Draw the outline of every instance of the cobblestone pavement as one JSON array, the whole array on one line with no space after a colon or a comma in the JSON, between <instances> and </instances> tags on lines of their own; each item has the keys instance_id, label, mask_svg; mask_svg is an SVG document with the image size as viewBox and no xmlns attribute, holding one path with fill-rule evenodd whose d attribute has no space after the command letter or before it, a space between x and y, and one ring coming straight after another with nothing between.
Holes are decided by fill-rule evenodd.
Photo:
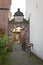
<instances>
[{"instance_id":1,"label":"cobblestone pavement","mask_svg":"<svg viewBox=\"0 0 43 65\"><path fill-rule=\"evenodd\" d=\"M22 44L14 44L13 48L13 52L11 54L11 65L43 65L39 63L34 60L32 60L32 58L28 56L28 54L24 51L22 50L21 45Z\"/></svg>"}]
</instances>

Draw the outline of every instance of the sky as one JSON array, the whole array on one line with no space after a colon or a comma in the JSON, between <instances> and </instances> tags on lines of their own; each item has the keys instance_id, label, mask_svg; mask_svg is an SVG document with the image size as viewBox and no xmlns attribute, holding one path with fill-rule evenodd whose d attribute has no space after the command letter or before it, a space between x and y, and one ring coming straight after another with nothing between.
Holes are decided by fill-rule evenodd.
<instances>
[{"instance_id":1,"label":"sky","mask_svg":"<svg viewBox=\"0 0 43 65\"><path fill-rule=\"evenodd\" d=\"M26 2L25 1L27 0L11 0L12 4L11 2L11 11L13 16L14 14L17 10L19 7L20 9L20 11L23 12L23 13L25 17L25 12L26 6Z\"/></svg>"}]
</instances>

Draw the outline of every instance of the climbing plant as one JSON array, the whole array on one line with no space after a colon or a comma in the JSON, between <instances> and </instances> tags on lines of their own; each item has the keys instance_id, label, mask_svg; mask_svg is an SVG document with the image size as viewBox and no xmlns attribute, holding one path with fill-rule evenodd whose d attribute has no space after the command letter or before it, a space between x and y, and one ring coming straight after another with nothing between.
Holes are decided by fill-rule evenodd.
<instances>
[{"instance_id":1,"label":"climbing plant","mask_svg":"<svg viewBox=\"0 0 43 65\"><path fill-rule=\"evenodd\" d=\"M3 61L7 52L7 47L8 41L8 37L2 34L0 36L0 61L1 59L0 63Z\"/></svg>"}]
</instances>

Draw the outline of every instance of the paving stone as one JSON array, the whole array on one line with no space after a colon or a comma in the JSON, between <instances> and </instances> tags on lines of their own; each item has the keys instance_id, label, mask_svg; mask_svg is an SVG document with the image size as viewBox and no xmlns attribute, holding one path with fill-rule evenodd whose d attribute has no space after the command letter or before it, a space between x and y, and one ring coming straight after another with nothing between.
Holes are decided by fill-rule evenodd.
<instances>
[{"instance_id":1,"label":"paving stone","mask_svg":"<svg viewBox=\"0 0 43 65\"><path fill-rule=\"evenodd\" d=\"M28 56L27 52L22 50L21 44L14 44L13 48L13 52L11 52L11 57L10 61L11 59L11 64L9 65L43 65L43 64L39 63L41 64L37 63L37 61L34 61L37 59L33 60L32 59L32 58Z\"/></svg>"}]
</instances>

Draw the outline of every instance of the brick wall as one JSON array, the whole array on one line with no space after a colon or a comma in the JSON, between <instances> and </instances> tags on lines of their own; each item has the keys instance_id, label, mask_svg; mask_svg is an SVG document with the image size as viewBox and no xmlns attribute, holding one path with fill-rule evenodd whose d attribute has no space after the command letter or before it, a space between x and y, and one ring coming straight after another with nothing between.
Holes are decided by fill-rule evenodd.
<instances>
[{"instance_id":1,"label":"brick wall","mask_svg":"<svg viewBox=\"0 0 43 65\"><path fill-rule=\"evenodd\" d=\"M8 13L10 6L10 4L11 0L0 0L0 29L4 29L3 28L7 31L5 31L7 34L8 28Z\"/></svg>"},{"instance_id":2,"label":"brick wall","mask_svg":"<svg viewBox=\"0 0 43 65\"><path fill-rule=\"evenodd\" d=\"M11 4L11 0L0 0L0 8L9 8L10 4Z\"/></svg>"}]
</instances>

